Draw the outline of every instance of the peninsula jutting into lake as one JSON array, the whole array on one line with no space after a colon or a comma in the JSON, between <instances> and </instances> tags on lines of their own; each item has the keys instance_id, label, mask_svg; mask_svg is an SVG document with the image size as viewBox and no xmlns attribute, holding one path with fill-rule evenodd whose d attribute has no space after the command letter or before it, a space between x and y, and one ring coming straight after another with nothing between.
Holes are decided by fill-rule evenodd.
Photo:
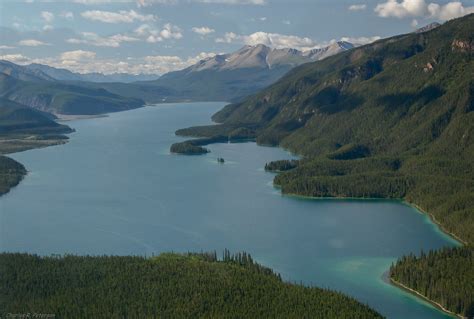
<instances>
[{"instance_id":1,"label":"peninsula jutting into lake","mask_svg":"<svg viewBox=\"0 0 474 319\"><path fill-rule=\"evenodd\" d=\"M180 1L130 0L123 1L27 2L1 2L0 11L10 13L0 20L0 291L0 316L74 318L146 317L151 318L404 318L402 319L474 317L474 165L474 112L474 7L467 2L427 3L419 0L375 1L348 4L306 0L296 3L255 0Z\"/></svg>"}]
</instances>

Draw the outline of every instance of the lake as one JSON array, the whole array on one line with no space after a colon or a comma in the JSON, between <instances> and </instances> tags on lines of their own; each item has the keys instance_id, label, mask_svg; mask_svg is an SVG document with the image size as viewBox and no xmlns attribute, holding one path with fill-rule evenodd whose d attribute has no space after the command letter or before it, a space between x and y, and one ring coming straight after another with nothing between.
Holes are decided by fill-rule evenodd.
<instances>
[{"instance_id":1,"label":"lake","mask_svg":"<svg viewBox=\"0 0 474 319\"><path fill-rule=\"evenodd\" d=\"M450 318L430 305L384 282L383 275L398 256L412 252L456 245L455 241L444 234L427 217L411 207L400 202L380 200L336 200L306 199L284 196L271 185L274 174L263 171L264 164L271 160L295 158L283 149L258 146L254 143L215 144L210 146L211 153L201 156L174 155L169 153L170 144L184 139L173 134L177 128L210 123L210 116L225 104L221 103L158 104L136 110L112 114L108 117L73 121L66 123L77 130L66 145L18 153L11 156L28 167L29 173L21 184L0 199L0 251L27 252L48 255L54 253L93 254L150 255L168 251L180 252L222 250L247 251L258 261L281 273L286 280L335 289L344 292L373 307L389 318ZM225 164L217 164L217 157L224 157Z\"/></svg>"}]
</instances>

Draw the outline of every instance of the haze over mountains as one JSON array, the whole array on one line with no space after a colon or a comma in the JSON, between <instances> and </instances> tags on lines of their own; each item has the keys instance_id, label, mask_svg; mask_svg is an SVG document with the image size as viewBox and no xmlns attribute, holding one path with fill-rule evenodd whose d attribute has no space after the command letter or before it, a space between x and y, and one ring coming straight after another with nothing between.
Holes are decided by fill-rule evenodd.
<instances>
[{"instance_id":1,"label":"haze over mountains","mask_svg":"<svg viewBox=\"0 0 474 319\"><path fill-rule=\"evenodd\" d=\"M157 80L145 83L157 86L169 94L163 96L163 101L178 100L211 101L236 101L257 91L275 82L294 67L305 63L317 61L355 47L347 42L337 42L323 48L306 51L301 51L289 48L285 49L274 49L264 45L246 46L233 53L219 55L203 60L183 70L167 73Z\"/></svg>"},{"instance_id":2,"label":"haze over mountains","mask_svg":"<svg viewBox=\"0 0 474 319\"><path fill-rule=\"evenodd\" d=\"M319 60L355 47L347 42L336 42L326 47L305 51L293 49L273 49L265 45L245 46L236 52L218 55L201 61L183 70L168 73L153 81L138 81L127 83L133 80L148 80L154 76L143 75L139 76L119 74L112 75L92 74L79 74L67 70L39 64L20 66L7 61L0 61L0 96L41 110L61 114L97 114L122 110L138 107L144 104L143 100L150 103L184 101L236 101L257 91L273 83L294 67L302 64Z\"/></svg>"},{"instance_id":3,"label":"haze over mountains","mask_svg":"<svg viewBox=\"0 0 474 319\"><path fill-rule=\"evenodd\" d=\"M66 69L56 68L50 66L39 64L35 64L26 65L26 68L33 71L35 70L40 71L57 80L66 81L75 81L98 82L116 82L129 83L139 81L148 81L157 79L160 75L150 74L136 74L138 75L123 73L106 74L98 73L90 73L84 74L72 72Z\"/></svg>"},{"instance_id":4,"label":"haze over mountains","mask_svg":"<svg viewBox=\"0 0 474 319\"><path fill-rule=\"evenodd\" d=\"M208 70L215 70L220 71L247 68L265 68L270 69L285 66L293 67L304 63L316 61L349 49L355 47L350 42L340 41L325 47L311 50L303 51L291 48L278 49L269 47L262 44L252 46L247 45L233 53L217 55L213 57L202 60L194 65L178 72L188 73L193 72L198 72Z\"/></svg>"}]
</instances>

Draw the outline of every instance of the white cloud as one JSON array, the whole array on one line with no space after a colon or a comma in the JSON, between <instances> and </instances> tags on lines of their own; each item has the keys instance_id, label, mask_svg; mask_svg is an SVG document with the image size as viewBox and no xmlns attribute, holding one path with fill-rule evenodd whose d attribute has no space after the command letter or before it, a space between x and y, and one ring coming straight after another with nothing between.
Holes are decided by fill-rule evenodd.
<instances>
[{"instance_id":1,"label":"white cloud","mask_svg":"<svg viewBox=\"0 0 474 319\"><path fill-rule=\"evenodd\" d=\"M384 3L378 4L374 10L379 16L384 17L392 17L403 18L409 16L423 16L426 12L427 6L424 0L403 0L399 3L398 0L389 0Z\"/></svg>"},{"instance_id":2,"label":"white cloud","mask_svg":"<svg viewBox=\"0 0 474 319\"><path fill-rule=\"evenodd\" d=\"M401 0L400 2L397 0L388 0L387 2L378 4L374 10L381 17L394 17L398 18L415 17L428 17L438 19L444 21L463 16L474 12L474 6L470 7L464 7L462 3L458 1L455 1L442 5L435 3L426 3L425 0Z\"/></svg>"},{"instance_id":3,"label":"white cloud","mask_svg":"<svg viewBox=\"0 0 474 319\"><path fill-rule=\"evenodd\" d=\"M18 45L23 46L35 47L38 46L51 45L49 44L38 40L32 39L26 39L18 42Z\"/></svg>"},{"instance_id":4,"label":"white cloud","mask_svg":"<svg viewBox=\"0 0 474 319\"><path fill-rule=\"evenodd\" d=\"M10 54L6 55L0 55L0 60L6 60L15 63L25 63L29 61L30 60L26 57L20 54Z\"/></svg>"},{"instance_id":5,"label":"white cloud","mask_svg":"<svg viewBox=\"0 0 474 319\"><path fill-rule=\"evenodd\" d=\"M41 59L32 59L20 54L2 55L0 59L4 59L19 64L25 64L36 63L49 65L58 68L65 68L74 72L83 73L99 72L106 74L118 73L139 74L163 74L172 71L180 70L196 63L203 59L215 56L215 53L210 53L202 52L195 56L185 58L181 58L177 56L148 56L137 58L128 58L124 61L119 59L109 58L98 58L95 52L89 51L77 50L64 52L57 57L53 57Z\"/></svg>"},{"instance_id":6,"label":"white cloud","mask_svg":"<svg viewBox=\"0 0 474 319\"><path fill-rule=\"evenodd\" d=\"M68 20L73 20L74 18L74 13L70 11L64 11L59 14L60 17Z\"/></svg>"},{"instance_id":7,"label":"white cloud","mask_svg":"<svg viewBox=\"0 0 474 319\"><path fill-rule=\"evenodd\" d=\"M435 3L430 3L428 6L428 10L431 16L437 18L441 20L448 20L463 16L474 12L474 6L468 7L464 7L462 3L455 1L456 2L451 2L444 5L440 5Z\"/></svg>"},{"instance_id":8,"label":"white cloud","mask_svg":"<svg viewBox=\"0 0 474 319\"><path fill-rule=\"evenodd\" d=\"M313 47L317 44L311 39L306 37L300 37L292 35L286 35L274 33L258 32L248 35L238 35L232 32L227 32L223 38L217 38L215 42L222 43L240 43L244 44L251 45L263 44L271 47L280 48L288 48L305 49L309 47Z\"/></svg>"},{"instance_id":9,"label":"white cloud","mask_svg":"<svg viewBox=\"0 0 474 319\"><path fill-rule=\"evenodd\" d=\"M66 60L79 61L95 59L96 55L96 53L91 51L77 50L73 51L70 51L64 52L60 55L60 59L62 60Z\"/></svg>"},{"instance_id":10,"label":"white cloud","mask_svg":"<svg viewBox=\"0 0 474 319\"><path fill-rule=\"evenodd\" d=\"M81 16L85 18L90 20L103 22L108 23L131 23L137 21L145 22L146 21L152 21L156 19L152 14L144 15L140 14L133 10L126 11L122 10L118 12L114 12L97 10L90 10L81 13Z\"/></svg>"},{"instance_id":11,"label":"white cloud","mask_svg":"<svg viewBox=\"0 0 474 319\"><path fill-rule=\"evenodd\" d=\"M15 47L6 45L0 45L0 50L6 50L15 49Z\"/></svg>"},{"instance_id":12,"label":"white cloud","mask_svg":"<svg viewBox=\"0 0 474 319\"><path fill-rule=\"evenodd\" d=\"M139 41L139 39L137 38L125 35L119 34L114 35L106 37L99 36L98 34L90 32L81 33L82 38L70 38L65 41L72 44L83 44L95 46L100 47L119 47L122 42L130 42Z\"/></svg>"},{"instance_id":13,"label":"white cloud","mask_svg":"<svg viewBox=\"0 0 474 319\"><path fill-rule=\"evenodd\" d=\"M160 33L160 36L165 39L178 39L182 38L182 36L181 29L178 27L169 23L166 23Z\"/></svg>"},{"instance_id":14,"label":"white cloud","mask_svg":"<svg viewBox=\"0 0 474 319\"><path fill-rule=\"evenodd\" d=\"M46 11L42 11L41 14L42 19L47 23L51 23L54 19L54 14L50 12Z\"/></svg>"},{"instance_id":15,"label":"white cloud","mask_svg":"<svg viewBox=\"0 0 474 319\"><path fill-rule=\"evenodd\" d=\"M411 25L414 29L415 28L419 25L419 23L417 19L413 19L411 23Z\"/></svg>"},{"instance_id":16,"label":"white cloud","mask_svg":"<svg viewBox=\"0 0 474 319\"><path fill-rule=\"evenodd\" d=\"M381 37L379 36L375 36L371 37L343 37L339 40L349 42L357 46L362 45L368 44L376 41L381 39ZM332 40L333 43L336 40Z\"/></svg>"},{"instance_id":17,"label":"white cloud","mask_svg":"<svg viewBox=\"0 0 474 319\"><path fill-rule=\"evenodd\" d=\"M163 26L161 30L151 26L147 24L143 24L134 30L134 33L138 36L145 38L147 43L155 43L163 41L169 39L180 39L183 37L181 29L177 26L168 23Z\"/></svg>"},{"instance_id":18,"label":"white cloud","mask_svg":"<svg viewBox=\"0 0 474 319\"><path fill-rule=\"evenodd\" d=\"M198 34L203 36L208 35L214 32L215 32L215 30L206 26L202 26L204 27L194 27L193 26L192 31Z\"/></svg>"},{"instance_id":19,"label":"white cloud","mask_svg":"<svg viewBox=\"0 0 474 319\"><path fill-rule=\"evenodd\" d=\"M263 44L270 47L277 48L292 48L304 51L312 49L325 47L338 41L336 39L324 42L317 42L307 37L300 37L293 35L285 35L273 33L258 32L248 35L239 35L232 32L228 32L221 38L214 40L218 43L233 43L251 45ZM339 41L344 41L349 42L357 46L367 44L375 41L381 39L380 35L371 37L342 37Z\"/></svg>"},{"instance_id":20,"label":"white cloud","mask_svg":"<svg viewBox=\"0 0 474 319\"><path fill-rule=\"evenodd\" d=\"M348 10L353 11L362 11L366 9L367 8L366 4L353 4L355 5L350 5L348 8Z\"/></svg>"}]
</instances>

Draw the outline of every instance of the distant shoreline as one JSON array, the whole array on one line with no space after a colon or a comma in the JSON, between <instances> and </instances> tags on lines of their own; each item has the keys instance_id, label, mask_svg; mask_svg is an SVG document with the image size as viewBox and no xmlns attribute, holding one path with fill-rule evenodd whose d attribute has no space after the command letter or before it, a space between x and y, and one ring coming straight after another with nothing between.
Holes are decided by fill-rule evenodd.
<instances>
[{"instance_id":1,"label":"distant shoreline","mask_svg":"<svg viewBox=\"0 0 474 319\"><path fill-rule=\"evenodd\" d=\"M75 115L57 114L56 113L54 114L57 118L56 120L59 122L64 122L76 120L88 119L99 118L107 117L110 115L106 114L88 115Z\"/></svg>"},{"instance_id":2,"label":"distant shoreline","mask_svg":"<svg viewBox=\"0 0 474 319\"><path fill-rule=\"evenodd\" d=\"M450 232L444 228L442 224L438 222L434 216L426 211L416 204L408 201L402 198L377 198L369 197L365 198L361 197L345 197L341 196L335 197L319 197L289 193L285 193L281 192L281 187L277 185L273 184L274 188L280 190L281 194L284 196L310 200L345 200L368 201L396 201L411 207L413 208L421 214L428 216L431 222L437 226L441 232L458 242L462 245L467 245L467 242L456 235Z\"/></svg>"}]
</instances>

